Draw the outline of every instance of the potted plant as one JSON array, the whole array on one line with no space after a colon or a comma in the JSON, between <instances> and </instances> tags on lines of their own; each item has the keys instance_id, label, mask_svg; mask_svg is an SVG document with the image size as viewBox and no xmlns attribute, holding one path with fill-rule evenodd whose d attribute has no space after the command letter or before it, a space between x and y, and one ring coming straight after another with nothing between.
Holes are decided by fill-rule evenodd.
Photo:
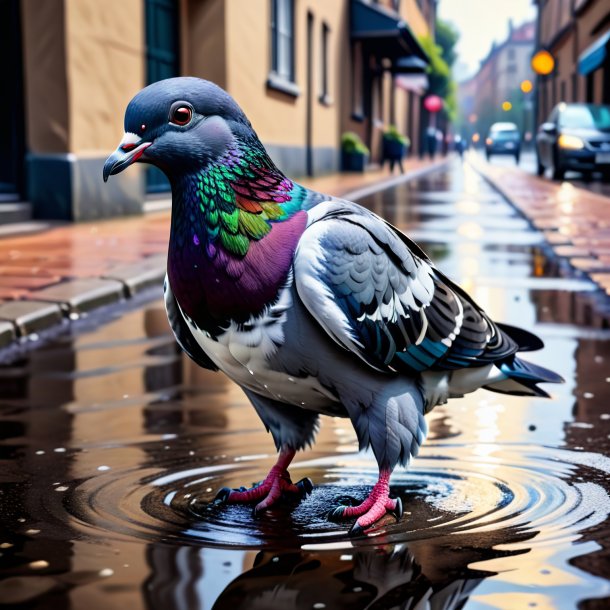
<instances>
[{"instance_id":1,"label":"potted plant","mask_svg":"<svg viewBox=\"0 0 610 610\"><path fill-rule=\"evenodd\" d=\"M342 161L342 171L350 171L363 172L368 162L369 154L369 150L356 133L352 132L347 132L342 135L341 141Z\"/></svg>"},{"instance_id":2,"label":"potted plant","mask_svg":"<svg viewBox=\"0 0 610 610\"><path fill-rule=\"evenodd\" d=\"M390 125L387 130L383 133L383 160L389 160L393 167L394 162L399 162L402 160L410 146L410 142L409 138L401 134L395 125Z\"/></svg>"}]
</instances>

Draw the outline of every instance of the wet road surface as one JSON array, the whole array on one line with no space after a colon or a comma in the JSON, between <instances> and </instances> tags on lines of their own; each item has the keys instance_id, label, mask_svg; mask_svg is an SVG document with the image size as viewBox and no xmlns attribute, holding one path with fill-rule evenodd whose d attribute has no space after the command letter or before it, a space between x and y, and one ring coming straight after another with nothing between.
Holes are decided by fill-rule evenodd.
<instances>
[{"instance_id":1,"label":"wet road surface","mask_svg":"<svg viewBox=\"0 0 610 610\"><path fill-rule=\"evenodd\" d=\"M396 470L392 480L394 493L401 495L407 512L399 524L386 520L368 538L349 540L346 527L326 521L325 513L341 497L363 498L378 475L372 455L359 454L354 433L347 420L325 418L315 448L299 455L291 470L294 480L309 475L317 485L312 495L297 506L281 506L256 520L246 506L215 507L209 504L219 486L236 487L262 479L274 460L273 443L239 389L221 375L201 370L176 351L158 292L139 305L79 321L70 331L0 366L0 607L60 609L128 608L132 610L387 608L605 608L610 601L609 448L610 442L610 331L595 329L595 313L589 312L586 324L573 324L580 304L594 288L587 280L559 274L555 261L547 259L542 238L468 166L456 162L446 171L436 172L367 198L363 203L409 233L451 277L468 290L493 318L532 329L544 339L546 348L527 357L564 375L566 384L550 387L553 399L511 397L482 390L432 411L428 440L408 471Z\"/></svg>"}]
</instances>

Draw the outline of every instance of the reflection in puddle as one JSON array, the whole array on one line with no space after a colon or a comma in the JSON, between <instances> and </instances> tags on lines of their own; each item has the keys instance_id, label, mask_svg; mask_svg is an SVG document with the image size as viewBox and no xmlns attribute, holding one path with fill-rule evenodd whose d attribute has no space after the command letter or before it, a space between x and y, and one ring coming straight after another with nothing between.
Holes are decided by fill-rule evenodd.
<instances>
[{"instance_id":1,"label":"reflection in puddle","mask_svg":"<svg viewBox=\"0 0 610 610\"><path fill-rule=\"evenodd\" d=\"M337 498L362 498L376 478L375 460L357 452L356 436L346 420L325 418L315 448L301 455L292 469L294 477L311 476L317 486L310 498L297 506L280 506L256 521L246 506L209 506L217 487L262 479L274 459L273 444L240 390L220 375L199 369L176 351L160 300L120 313L104 325L83 321L83 326L0 368L0 607L174 609L371 608L574 608L583 600L609 598L607 555L610 542L608 485L610 430L610 338L596 309L590 306L591 284L579 278L561 276L534 233L472 171L453 168L372 196L365 203L417 236L443 269L465 286L496 319L510 321L536 331L546 341L547 349L530 357L562 374L568 383L553 388L554 399L519 398L482 391L434 410L429 416L430 436L409 471L396 471L392 489L402 497L407 514L398 525L388 518L368 539L348 540L345 526L327 522L325 512ZM467 234L456 228L473 222L481 229Z\"/></svg>"}]
</instances>

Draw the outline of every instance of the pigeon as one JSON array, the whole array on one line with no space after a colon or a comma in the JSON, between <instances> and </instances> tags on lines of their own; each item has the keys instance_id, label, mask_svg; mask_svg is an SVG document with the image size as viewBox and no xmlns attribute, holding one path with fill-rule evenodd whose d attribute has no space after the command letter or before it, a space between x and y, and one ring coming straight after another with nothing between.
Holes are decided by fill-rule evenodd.
<instances>
[{"instance_id":1,"label":"pigeon","mask_svg":"<svg viewBox=\"0 0 610 610\"><path fill-rule=\"evenodd\" d=\"M516 395L549 396L537 383L563 381L556 373L521 359L516 352L543 348L542 341L530 332L493 321L472 298L438 269L419 246L387 221L353 202L312 191L286 177L269 156L245 114L230 95L212 82L192 77L177 77L156 82L139 91L126 107L124 137L103 166L104 181L136 162L152 164L164 172L172 188L172 213L164 294L168 318L179 346L201 367L224 373L242 388L275 443L279 458L264 480L250 488L219 490L218 503L253 503L256 516L286 497L304 498L313 488L309 478L293 483L287 470L296 453L314 442L320 415L350 418L361 449L371 448L379 469L379 479L361 505L337 505L329 510L330 520L354 520L350 535L363 535L388 512L399 520L402 514L402 499L390 495L390 475L397 465L406 466L417 453L427 434L426 413L438 405L481 388Z\"/></svg>"}]
</instances>

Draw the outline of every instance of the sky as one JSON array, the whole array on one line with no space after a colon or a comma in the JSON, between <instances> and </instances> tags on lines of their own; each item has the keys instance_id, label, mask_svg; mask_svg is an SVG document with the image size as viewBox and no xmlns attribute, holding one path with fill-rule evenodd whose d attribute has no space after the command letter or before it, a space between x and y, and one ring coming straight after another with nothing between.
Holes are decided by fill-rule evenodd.
<instances>
[{"instance_id":1,"label":"sky","mask_svg":"<svg viewBox=\"0 0 610 610\"><path fill-rule=\"evenodd\" d=\"M456 66L455 74L456 80L463 80L477 71L480 60L486 56L494 40L501 43L508 35L508 21L512 18L514 25L517 26L536 17L536 10L533 0L439 0L437 14L441 19L452 22L461 34L457 47L458 57L456 64L464 61L464 66Z\"/></svg>"}]
</instances>

